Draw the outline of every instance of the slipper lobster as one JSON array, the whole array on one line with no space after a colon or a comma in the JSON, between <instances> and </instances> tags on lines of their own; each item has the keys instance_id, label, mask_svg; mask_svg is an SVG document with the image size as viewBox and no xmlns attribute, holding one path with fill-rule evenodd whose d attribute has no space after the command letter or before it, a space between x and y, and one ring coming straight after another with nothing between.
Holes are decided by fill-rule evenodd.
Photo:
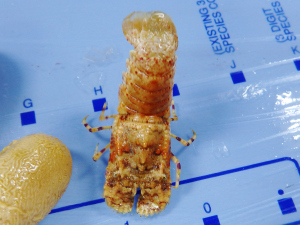
<instances>
[{"instance_id":1,"label":"slipper lobster","mask_svg":"<svg viewBox=\"0 0 300 225\"><path fill-rule=\"evenodd\" d=\"M137 213L146 216L161 212L169 202L171 192L170 159L176 164L176 180L174 188L178 188L181 166L179 161L171 151L171 136L187 147L197 138L194 130L192 138L186 141L170 133L170 122L178 120L172 98L172 90L174 83L175 65L176 57L175 52L178 46L178 39L175 27L170 17L165 13L157 11L155 12L134 12L126 17L122 24L123 32L127 40L136 48L130 51L129 57L126 61L127 71L122 73L123 81L119 88L119 103L117 115L103 116L106 108L105 102L99 120L114 118L113 126L93 127L86 122L87 115L82 122L89 132L95 132L105 129L112 129L111 140L107 146L98 152L98 144L93 158L96 162L106 150L110 148L109 162L105 174L106 178L103 195L108 206L120 213L126 213L131 212L138 187L141 189L137 204Z\"/></svg>"}]
</instances>

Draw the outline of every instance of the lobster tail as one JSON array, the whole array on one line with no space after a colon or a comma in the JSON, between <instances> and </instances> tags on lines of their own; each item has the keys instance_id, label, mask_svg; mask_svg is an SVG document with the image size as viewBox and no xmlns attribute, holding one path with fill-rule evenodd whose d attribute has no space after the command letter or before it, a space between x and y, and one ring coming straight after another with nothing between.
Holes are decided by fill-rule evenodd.
<instances>
[{"instance_id":1,"label":"lobster tail","mask_svg":"<svg viewBox=\"0 0 300 225\"><path fill-rule=\"evenodd\" d=\"M130 56L127 62L127 72L123 72L123 82L120 86L119 93L119 97L120 103L118 109L120 114L130 114L137 113L147 115L161 116L167 118L170 116L170 108L172 96L173 78L174 78L176 57L175 52L178 45L178 41L176 29L171 19L167 14L160 12L134 12L125 18L122 25L125 38L136 48L130 52Z\"/></svg>"},{"instance_id":2,"label":"lobster tail","mask_svg":"<svg viewBox=\"0 0 300 225\"><path fill-rule=\"evenodd\" d=\"M175 50L177 50L178 43L178 39L176 29L171 17L164 13L159 11L151 12L145 12L137 11L139 12L134 12L127 16L123 21L122 26L123 32L127 40L135 47L136 47L140 44L148 41L153 42L158 42L166 44L170 46L174 46Z\"/></svg>"}]
</instances>

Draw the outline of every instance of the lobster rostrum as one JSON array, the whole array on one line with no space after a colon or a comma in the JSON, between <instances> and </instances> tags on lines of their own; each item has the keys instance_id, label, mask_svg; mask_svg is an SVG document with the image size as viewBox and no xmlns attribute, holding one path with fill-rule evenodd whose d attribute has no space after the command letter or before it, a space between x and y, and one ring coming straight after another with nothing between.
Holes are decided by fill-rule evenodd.
<instances>
[{"instance_id":1,"label":"lobster rostrum","mask_svg":"<svg viewBox=\"0 0 300 225\"><path fill-rule=\"evenodd\" d=\"M126 61L127 71L122 73L123 81L119 88L119 103L117 115L103 116L106 106L105 102L99 121L111 118L115 118L112 126L97 127L91 128L84 117L82 122L89 132L95 132L105 129L112 129L111 140L107 146L98 152L98 144L92 159L97 160L110 147L109 161L105 174L106 178L103 195L108 206L120 213L126 213L131 212L137 190L140 187L140 194L137 204L137 212L142 216L146 216L161 212L169 202L171 192L170 159L176 164L176 180L174 188L178 188L181 169L180 162L171 151L171 136L187 147L196 139L195 131L192 138L186 141L170 133L170 122L178 120L175 111L174 101L172 99L172 88L174 84L175 65L176 57L175 52L178 46L178 39L175 27L170 17L166 13L155 11L157 12L134 12L125 18L122 25L124 36L136 48L130 51L129 57Z\"/></svg>"}]
</instances>

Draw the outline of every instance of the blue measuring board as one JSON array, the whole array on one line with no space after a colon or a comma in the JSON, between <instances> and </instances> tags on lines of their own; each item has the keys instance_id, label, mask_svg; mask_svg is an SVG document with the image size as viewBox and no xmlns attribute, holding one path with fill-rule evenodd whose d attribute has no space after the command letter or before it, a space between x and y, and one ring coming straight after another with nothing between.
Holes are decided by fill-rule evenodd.
<instances>
[{"instance_id":1,"label":"blue measuring board","mask_svg":"<svg viewBox=\"0 0 300 225\"><path fill-rule=\"evenodd\" d=\"M300 224L300 177L299 173L300 121L300 15L298 11L300 2L289 0L274 1L258 0L243 2L236 0L161 1L155 0L150 2L132 1L104 2L44 1L38 4L32 0L21 2L2 0L0 27L0 105L0 150L14 140L29 134L42 132L56 137L63 141L71 151L73 162L72 178L66 192L51 212L40 224L44 225L53 224L116 224L121 225L158 224L244 225L248 224L267 225ZM90 134L81 123L82 119L89 114L88 123L94 127L112 125L112 119L100 122L98 118L105 102L107 102L106 115L117 114L119 85L122 81L122 71L126 70L125 64L132 46L124 38L121 25L124 18L133 11L149 11L160 10L170 15L176 26L179 40L173 96L179 120L171 123L172 133L186 140L192 136L191 128L197 133L197 139L188 148L173 139L171 151L180 161L182 169L179 189L173 189L169 204L161 214L146 218L136 215L136 202L130 214L118 214L107 207L102 195L109 155L107 151L96 163L92 159L96 145L103 148L110 140L110 130ZM176 166L171 163L171 178L174 183Z\"/></svg>"}]
</instances>

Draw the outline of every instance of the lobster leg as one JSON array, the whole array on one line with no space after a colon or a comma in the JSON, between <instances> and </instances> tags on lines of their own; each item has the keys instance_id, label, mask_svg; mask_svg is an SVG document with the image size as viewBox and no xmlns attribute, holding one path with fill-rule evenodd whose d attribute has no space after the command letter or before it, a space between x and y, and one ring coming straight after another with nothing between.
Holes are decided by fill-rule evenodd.
<instances>
[{"instance_id":1,"label":"lobster leg","mask_svg":"<svg viewBox=\"0 0 300 225\"><path fill-rule=\"evenodd\" d=\"M88 116L87 116L82 120L82 124L86 127L89 132L95 132L106 129L111 129L112 127L113 126L109 126L97 127L91 128L89 124L86 121L86 120ZM106 110L107 103L105 102L103 106L101 114L99 118L100 121L105 120L111 118L115 118L116 116L117 115L104 116L105 108Z\"/></svg>"},{"instance_id":2,"label":"lobster leg","mask_svg":"<svg viewBox=\"0 0 300 225\"><path fill-rule=\"evenodd\" d=\"M176 181L175 186L172 186L177 189L179 185L180 176L181 170L181 165L179 161L174 155L175 154L171 153L171 157L172 161L176 164Z\"/></svg>"},{"instance_id":3,"label":"lobster leg","mask_svg":"<svg viewBox=\"0 0 300 225\"><path fill-rule=\"evenodd\" d=\"M86 118L89 116L87 116L82 120L82 124L86 127L89 132L95 132L106 129L112 129L112 126L95 127L93 128L86 122Z\"/></svg>"},{"instance_id":4,"label":"lobster leg","mask_svg":"<svg viewBox=\"0 0 300 225\"><path fill-rule=\"evenodd\" d=\"M173 98L172 100L172 113L173 117L168 119L169 122L173 121L177 121L178 119L178 118L175 112L175 106Z\"/></svg>"},{"instance_id":5,"label":"lobster leg","mask_svg":"<svg viewBox=\"0 0 300 225\"><path fill-rule=\"evenodd\" d=\"M82 124L86 127L89 132L95 132L106 129L112 129L112 126L94 127L95 128L90 127L90 126L86 121L86 120L88 116L87 116L82 120ZM97 153L99 144L97 144L95 152L93 158L94 161L97 161L106 150L110 147L110 142L107 146L98 152ZM103 120L110 118L113 118L117 115L106 116L105 118L104 114L105 108L106 110L107 103L105 102L104 106L103 104L102 112L99 119L100 121Z\"/></svg>"},{"instance_id":6,"label":"lobster leg","mask_svg":"<svg viewBox=\"0 0 300 225\"><path fill-rule=\"evenodd\" d=\"M111 118L115 118L116 116L117 115L104 116L104 114L107 104L107 102L105 102L102 109L101 116L100 114L99 120L101 121Z\"/></svg>"},{"instance_id":7,"label":"lobster leg","mask_svg":"<svg viewBox=\"0 0 300 225\"><path fill-rule=\"evenodd\" d=\"M97 144L93 158L94 161L97 161L106 150L110 147L110 143L106 146L104 147L106 148L104 148L98 152L98 148L99 144Z\"/></svg>"},{"instance_id":8,"label":"lobster leg","mask_svg":"<svg viewBox=\"0 0 300 225\"><path fill-rule=\"evenodd\" d=\"M184 145L187 146L189 146L196 138L196 133L192 130L194 135L191 137L193 138L191 138L187 141L186 141L179 137L173 134L170 134L170 136L174 138Z\"/></svg>"}]
</instances>

